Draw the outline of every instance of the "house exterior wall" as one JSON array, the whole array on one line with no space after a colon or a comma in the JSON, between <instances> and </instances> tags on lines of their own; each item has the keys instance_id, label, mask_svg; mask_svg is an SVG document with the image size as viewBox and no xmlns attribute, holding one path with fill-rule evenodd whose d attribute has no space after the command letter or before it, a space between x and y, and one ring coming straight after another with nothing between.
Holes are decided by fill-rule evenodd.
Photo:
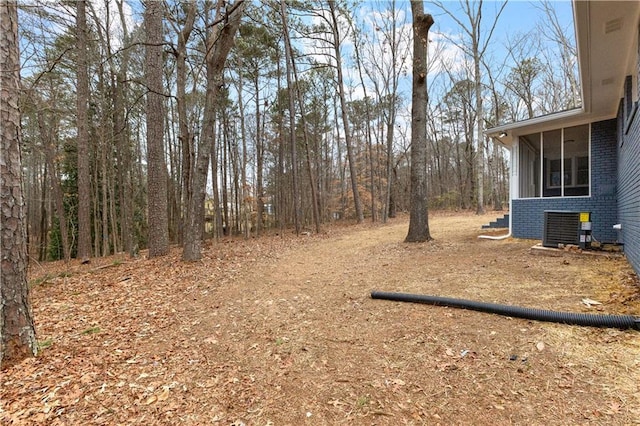
<instances>
[{"instance_id":1,"label":"house exterior wall","mask_svg":"<svg viewBox=\"0 0 640 426\"><path fill-rule=\"evenodd\" d=\"M624 252L629 262L634 268L636 272L640 274L640 109L632 116L628 117L624 108L620 108L618 119L618 128L620 132L618 139L618 221L622 225L621 240L624 244Z\"/></svg>"},{"instance_id":2,"label":"house exterior wall","mask_svg":"<svg viewBox=\"0 0 640 426\"><path fill-rule=\"evenodd\" d=\"M591 128L591 195L587 197L552 197L513 199L511 207L512 223L512 233L515 238L543 239L544 221L544 210L591 211L592 235L597 241L608 242L616 241L618 237L617 233L612 226L617 223L617 153L616 149L617 143L616 130L617 120L614 119L592 123ZM638 231L640 231L640 216L638 222ZM640 148L638 153L637 162L640 158ZM638 197L640 202L640 191Z\"/></svg>"}]
</instances>

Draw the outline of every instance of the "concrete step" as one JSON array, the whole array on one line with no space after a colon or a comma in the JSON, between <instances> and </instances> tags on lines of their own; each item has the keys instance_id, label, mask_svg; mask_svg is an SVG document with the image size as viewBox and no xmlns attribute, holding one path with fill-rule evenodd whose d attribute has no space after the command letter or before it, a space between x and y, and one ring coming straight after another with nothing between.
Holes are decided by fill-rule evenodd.
<instances>
[{"instance_id":1,"label":"concrete step","mask_svg":"<svg viewBox=\"0 0 640 426\"><path fill-rule=\"evenodd\" d=\"M483 225L482 224L482 229L503 228L508 228L509 226L509 214L506 214L502 217L498 218L494 221L490 222L489 224Z\"/></svg>"}]
</instances>

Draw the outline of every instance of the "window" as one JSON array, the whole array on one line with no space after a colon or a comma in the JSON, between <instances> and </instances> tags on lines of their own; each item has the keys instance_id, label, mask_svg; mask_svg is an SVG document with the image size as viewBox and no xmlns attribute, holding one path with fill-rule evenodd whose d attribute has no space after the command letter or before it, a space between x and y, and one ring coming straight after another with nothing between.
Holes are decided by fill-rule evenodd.
<instances>
[{"instance_id":1,"label":"window","mask_svg":"<svg viewBox=\"0 0 640 426\"><path fill-rule=\"evenodd\" d=\"M540 162L541 158L540 153L541 148L540 133L519 137L519 148L517 152L519 153L518 162L520 167L519 182L519 197L526 198L540 196L540 170L541 172Z\"/></svg>"},{"instance_id":2,"label":"window","mask_svg":"<svg viewBox=\"0 0 640 426\"><path fill-rule=\"evenodd\" d=\"M636 71L635 76L630 75L625 78L624 93L623 101L622 105L624 109L622 113L624 129L624 134L628 133L636 115L639 107L640 97L640 26L639 24L636 42ZM622 137L622 142L624 142L624 138Z\"/></svg>"},{"instance_id":3,"label":"window","mask_svg":"<svg viewBox=\"0 0 640 426\"><path fill-rule=\"evenodd\" d=\"M553 130L519 137L520 156L519 161L520 169L519 198L542 197L589 196L590 191L590 130L589 125L582 125L573 127Z\"/></svg>"},{"instance_id":4,"label":"window","mask_svg":"<svg viewBox=\"0 0 640 426\"><path fill-rule=\"evenodd\" d=\"M590 185L589 184L589 156L584 156L582 157L576 157L577 166L576 164L577 171L576 185L586 186Z\"/></svg>"},{"instance_id":5,"label":"window","mask_svg":"<svg viewBox=\"0 0 640 426\"><path fill-rule=\"evenodd\" d=\"M548 181L548 187L560 187L562 183L561 178L562 173L562 169L561 160L557 159L558 160L549 160L550 165L549 169L550 173Z\"/></svg>"},{"instance_id":6,"label":"window","mask_svg":"<svg viewBox=\"0 0 640 426\"><path fill-rule=\"evenodd\" d=\"M564 166L559 158L554 160L549 160L549 170L548 183L547 187L552 188L558 188L562 187L564 181L564 186L571 186L573 179L573 163L572 159L564 159ZM565 177L563 182L562 177Z\"/></svg>"},{"instance_id":7,"label":"window","mask_svg":"<svg viewBox=\"0 0 640 426\"><path fill-rule=\"evenodd\" d=\"M624 90L625 116L625 120L629 120L631 113L633 105L632 98L632 90L633 84L632 76L628 75L625 79Z\"/></svg>"},{"instance_id":8,"label":"window","mask_svg":"<svg viewBox=\"0 0 640 426\"><path fill-rule=\"evenodd\" d=\"M636 77L637 85L636 83L637 89L637 99L640 99L640 84L637 83L640 82L640 25L638 25L638 36L636 40L637 46L636 54L637 68L637 73Z\"/></svg>"}]
</instances>

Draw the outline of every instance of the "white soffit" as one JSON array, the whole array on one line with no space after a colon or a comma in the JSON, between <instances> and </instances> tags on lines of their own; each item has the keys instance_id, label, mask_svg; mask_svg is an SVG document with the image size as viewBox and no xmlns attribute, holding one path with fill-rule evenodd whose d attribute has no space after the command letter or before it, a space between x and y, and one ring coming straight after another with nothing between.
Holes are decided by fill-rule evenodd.
<instances>
[{"instance_id":1,"label":"white soffit","mask_svg":"<svg viewBox=\"0 0 640 426\"><path fill-rule=\"evenodd\" d=\"M637 74L638 47L637 43L640 12L640 1L574 1L574 17L576 21L577 33L576 37L579 51L580 72L583 88L584 110L595 117L615 117L619 103L623 94L624 80L627 75Z\"/></svg>"}]
</instances>

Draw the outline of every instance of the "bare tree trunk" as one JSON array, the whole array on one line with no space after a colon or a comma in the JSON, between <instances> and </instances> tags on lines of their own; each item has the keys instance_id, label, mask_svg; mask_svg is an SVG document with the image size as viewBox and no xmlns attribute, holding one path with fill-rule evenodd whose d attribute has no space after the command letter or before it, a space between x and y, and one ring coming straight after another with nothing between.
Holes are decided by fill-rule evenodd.
<instances>
[{"instance_id":1,"label":"bare tree trunk","mask_svg":"<svg viewBox=\"0 0 640 426\"><path fill-rule=\"evenodd\" d=\"M427 140L426 136L427 102L427 59L428 37L429 30L434 22L432 16L423 12L423 0L411 0L411 6L413 18L413 75L412 114L411 172L411 184L410 221L408 234L404 242L422 242L431 240L428 222L427 168Z\"/></svg>"},{"instance_id":2,"label":"bare tree trunk","mask_svg":"<svg viewBox=\"0 0 640 426\"><path fill-rule=\"evenodd\" d=\"M284 230L286 222L285 217L286 206L284 192L285 183L284 162L284 113L281 107L279 107L278 115L279 119L278 124L278 142L277 165L277 182L276 205L276 211L279 231L282 233ZM281 75L282 75L280 61L280 56L277 63L277 92L282 92Z\"/></svg>"},{"instance_id":3,"label":"bare tree trunk","mask_svg":"<svg viewBox=\"0 0 640 426\"><path fill-rule=\"evenodd\" d=\"M145 76L148 89L146 108L147 138L147 152L148 172L147 177L148 199L149 245L149 256L153 257L166 255L169 250L166 167L164 151L164 111L163 60L162 56L164 2L148 1L146 5L144 20L145 20L146 43L145 50Z\"/></svg>"},{"instance_id":4,"label":"bare tree trunk","mask_svg":"<svg viewBox=\"0 0 640 426\"><path fill-rule=\"evenodd\" d=\"M53 207L54 207L60 228L60 240L62 244L62 254L63 258L67 263L71 258L71 250L69 246L69 230L67 227L67 215L64 209L64 201L62 189L60 182L60 177L55 162L56 153L53 147L53 142L51 139L43 137L43 142L47 144L46 150L47 162L49 166L51 183L51 191L53 198ZM43 129L40 130L42 135Z\"/></svg>"},{"instance_id":5,"label":"bare tree trunk","mask_svg":"<svg viewBox=\"0 0 640 426\"><path fill-rule=\"evenodd\" d=\"M201 259L202 232L204 221L204 204L206 193L206 185L210 156L214 143L215 107L222 84L222 75L227 56L231 48L245 8L245 0L237 0L224 15L220 10L222 4L218 2L218 11L216 15L216 23L209 31L207 35L206 46L207 89L206 96L203 129L203 133L195 164L191 201L189 207L186 224L185 237L182 259L188 261L195 261Z\"/></svg>"},{"instance_id":6,"label":"bare tree trunk","mask_svg":"<svg viewBox=\"0 0 640 426\"><path fill-rule=\"evenodd\" d=\"M286 20L283 19L285 34L285 39L288 46L289 58L291 62L291 69L293 73L294 83L294 90L300 111L305 150L305 156L309 178L310 186L313 219L316 233L321 233L316 180L311 163L311 157L309 145L309 141L308 128L306 118L305 106L300 88L296 65L291 47L286 24Z\"/></svg>"},{"instance_id":7,"label":"bare tree trunk","mask_svg":"<svg viewBox=\"0 0 640 426\"><path fill-rule=\"evenodd\" d=\"M194 155L193 148L193 139L188 126L186 102L186 84L187 78L186 61L187 53L186 46L194 27L197 9L196 2L189 2L184 25L178 34L178 39L176 53L176 79L177 103L179 126L179 137L182 155L181 175L182 185L182 209L180 221L181 234L180 235L181 241L184 241L184 232L185 230L184 221L187 216L187 210L192 194L191 185Z\"/></svg>"},{"instance_id":8,"label":"bare tree trunk","mask_svg":"<svg viewBox=\"0 0 640 426\"><path fill-rule=\"evenodd\" d=\"M99 178L99 168L94 166L93 170L92 191L92 198L93 216L97 219L93 221L93 243L94 257L99 257L101 253L100 250L101 246L100 243L101 239L100 224L99 218L101 213L100 210L100 199L98 186Z\"/></svg>"},{"instance_id":9,"label":"bare tree trunk","mask_svg":"<svg viewBox=\"0 0 640 426\"><path fill-rule=\"evenodd\" d=\"M217 175L218 168L217 149L215 141L211 151L211 162L210 167L212 175L212 190L213 212L213 221L212 236L217 242L223 234L223 225L220 203L220 186L218 182Z\"/></svg>"},{"instance_id":10,"label":"bare tree trunk","mask_svg":"<svg viewBox=\"0 0 640 426\"><path fill-rule=\"evenodd\" d=\"M219 143L216 143L216 137L215 126L214 128L214 142L211 148L211 161L212 183L214 210L215 219L214 234L216 240L220 238L223 234L223 219L220 204L220 186L218 182L218 147ZM223 189L224 191L224 184Z\"/></svg>"},{"instance_id":11,"label":"bare tree trunk","mask_svg":"<svg viewBox=\"0 0 640 426\"><path fill-rule=\"evenodd\" d=\"M316 176L313 170L309 145L309 138L305 115L304 106L301 93L300 92L296 74L296 91L301 110L304 142L306 163L308 172L311 196L312 210L313 219L316 233L321 233L319 206L318 202ZM294 75L295 71L295 64L294 67Z\"/></svg>"},{"instance_id":12,"label":"bare tree trunk","mask_svg":"<svg viewBox=\"0 0 640 426\"><path fill-rule=\"evenodd\" d=\"M51 188L55 211L59 222L59 228L63 253L63 257L65 261L70 261L70 246L68 238L67 218L64 207L63 192L56 162L57 150L55 146L57 140L53 127L53 123L46 123L43 110L39 110L37 114L38 126L41 140L45 147L45 157L51 176Z\"/></svg>"},{"instance_id":13,"label":"bare tree trunk","mask_svg":"<svg viewBox=\"0 0 640 426\"><path fill-rule=\"evenodd\" d=\"M291 65L292 61L292 50L289 38L286 16L285 1L281 0L280 4L281 8L281 13L285 43L286 70L289 101L289 116L290 126L289 131L290 137L291 159L291 164L293 180L294 219L296 236L300 233L301 228L300 217L301 216L299 178L298 177L297 150L297 145L295 127L295 110L293 84Z\"/></svg>"},{"instance_id":14,"label":"bare tree trunk","mask_svg":"<svg viewBox=\"0 0 640 426\"><path fill-rule=\"evenodd\" d=\"M474 75L475 81L476 103L477 159L476 165L477 169L477 199L476 214L480 215L485 213L484 202L484 169L485 165L484 132L484 113L483 108L482 85L480 70L480 63L481 59L478 47L474 45Z\"/></svg>"},{"instance_id":15,"label":"bare tree trunk","mask_svg":"<svg viewBox=\"0 0 640 426\"><path fill-rule=\"evenodd\" d=\"M242 153L240 165L240 188L237 187L239 196L241 199L239 209L241 220L242 233L245 239L249 238L250 234L249 220L250 212L250 208L248 186L246 173L247 161L247 145L246 141L247 137L246 133L245 116L245 110L243 94L243 78L240 74L238 81L238 108L240 115L240 137L242 141ZM242 58L239 58L240 63L237 67L242 68ZM239 149L239 148L236 144L236 148Z\"/></svg>"},{"instance_id":16,"label":"bare tree trunk","mask_svg":"<svg viewBox=\"0 0 640 426\"><path fill-rule=\"evenodd\" d=\"M347 156L349 164L349 168L357 222L362 223L364 219L362 204L358 188L358 179L354 153L353 152L353 143L351 139L344 86L343 70L341 65L340 42L340 38L338 28L338 19L334 0L329 0L328 3L331 11L333 42L335 53L336 66L337 72L339 97L341 106L341 114L343 123L345 142L347 150Z\"/></svg>"},{"instance_id":17,"label":"bare tree trunk","mask_svg":"<svg viewBox=\"0 0 640 426\"><path fill-rule=\"evenodd\" d=\"M391 170L391 174L388 179L393 183L389 188L390 192L389 191L388 212L388 218L395 218L397 215L397 203L396 201L398 197L397 194L397 187L396 183L398 180L397 166L392 165Z\"/></svg>"},{"instance_id":18,"label":"bare tree trunk","mask_svg":"<svg viewBox=\"0 0 640 426\"><path fill-rule=\"evenodd\" d=\"M234 121L232 121L229 127L229 131L233 130L233 135L228 135L227 139L229 152L229 157L231 164L231 171L233 183L233 189L232 194L233 204L232 208L233 226L232 228L234 233L239 233L241 228L240 205L240 185L239 162L239 152L237 132Z\"/></svg>"},{"instance_id":19,"label":"bare tree trunk","mask_svg":"<svg viewBox=\"0 0 640 426\"><path fill-rule=\"evenodd\" d=\"M381 118L385 125L379 127L379 141L385 140L384 157L378 156L380 162L384 161L384 173L379 173L378 182L379 191L383 193L381 199L381 208L382 220L385 224L389 217L395 217L395 206L392 213L392 199L396 184L395 175L394 145L399 81L405 61L409 56L408 51L410 47L403 48L403 41L408 38L404 23L398 20L405 14L399 12L397 6L398 0L390 0L388 4L388 12L374 20L376 28L376 40L382 38L385 52L388 50L391 59L388 65L383 61L378 60L377 56L380 52L374 47L377 43L368 43L363 46L369 48L370 63L363 69L370 77L381 105ZM378 83L378 78L382 78L382 82ZM382 151L382 147L379 147L379 155ZM382 170L382 166L378 166L378 170Z\"/></svg>"},{"instance_id":20,"label":"bare tree trunk","mask_svg":"<svg viewBox=\"0 0 640 426\"><path fill-rule=\"evenodd\" d=\"M222 160L221 172L222 188L223 217L224 227L223 232L225 236L230 234L231 229L231 225L229 208L230 204L228 187L229 183L228 168L229 159L227 145L229 140L228 133L228 119L226 113L223 113L221 120L222 121L221 126L222 144L220 144L220 152Z\"/></svg>"},{"instance_id":21,"label":"bare tree trunk","mask_svg":"<svg viewBox=\"0 0 640 426\"><path fill-rule=\"evenodd\" d=\"M86 0L80 0L76 2L77 10L76 22L77 28L77 131L78 207L78 244L77 257L85 263L91 256L91 194L89 148L88 117L88 106L89 88L87 54Z\"/></svg>"},{"instance_id":22,"label":"bare tree trunk","mask_svg":"<svg viewBox=\"0 0 640 426\"><path fill-rule=\"evenodd\" d=\"M40 195L41 198L40 209L41 218L40 223L40 236L39 241L40 245L38 255L39 262L46 259L47 255L48 237L47 239L49 222L48 220L49 210L47 204L47 190L48 170L46 162L44 163L43 168Z\"/></svg>"},{"instance_id":23,"label":"bare tree trunk","mask_svg":"<svg viewBox=\"0 0 640 426\"><path fill-rule=\"evenodd\" d=\"M481 41L481 30L483 1L473 2L469 0L461 0L460 4L464 14L468 20L468 24L463 23L459 18L459 13L454 13L446 9L440 0L434 3L459 25L468 39L468 45L463 43L458 46L473 60L474 68L474 83L476 102L476 131L477 149L475 161L476 175L472 182L477 190L476 205L476 214L484 214L484 160L485 162L483 133L484 127L484 118L482 91L482 76L480 72L480 67L482 59L491 39L497 23L507 3L503 2L499 7L497 14L491 24L487 35Z\"/></svg>"},{"instance_id":24,"label":"bare tree trunk","mask_svg":"<svg viewBox=\"0 0 640 426\"><path fill-rule=\"evenodd\" d=\"M340 215L343 219L346 215L346 168L343 164L343 154L341 145L340 140L340 128L336 124L335 129L336 133L335 137L337 152L337 165L339 169L340 193ZM338 108L337 103L338 101L334 98L333 104L334 116L337 117L338 115Z\"/></svg>"},{"instance_id":25,"label":"bare tree trunk","mask_svg":"<svg viewBox=\"0 0 640 426\"><path fill-rule=\"evenodd\" d=\"M130 54L128 49L124 49L122 53L122 60L120 70L113 76L117 79L114 83L114 133L118 150L118 162L119 168L118 178L120 182L119 186L120 212L120 226L124 249L132 258L136 252L132 230L133 212L133 202L131 176L131 148L129 138L129 125L126 118L126 107L128 70ZM116 0L123 32L124 43L128 46L130 41L125 17L123 4L124 0Z\"/></svg>"},{"instance_id":26,"label":"bare tree trunk","mask_svg":"<svg viewBox=\"0 0 640 426\"><path fill-rule=\"evenodd\" d=\"M366 136L368 156L369 170L370 197L371 209L371 218L372 222L376 222L377 218L375 188L375 179L373 155L372 135L371 124L371 101L368 96L366 87L363 76L362 67L362 63L359 51L359 42L355 33L355 28L353 28L354 34L354 50L360 83L363 90L365 106L366 126Z\"/></svg>"},{"instance_id":27,"label":"bare tree trunk","mask_svg":"<svg viewBox=\"0 0 640 426\"><path fill-rule=\"evenodd\" d=\"M502 211L500 164L502 161L500 153L501 149L494 140L493 145L492 157L489 163L489 175L491 179L491 195L493 199L494 210L498 211ZM488 72L493 108L492 121L494 126L501 122L503 110L501 102L500 95L497 90L493 76L489 68L487 67ZM527 104L528 111L530 114L529 119L533 117L533 94L528 85L526 92L532 95L526 97L529 101ZM488 138L486 143L489 144Z\"/></svg>"},{"instance_id":28,"label":"bare tree trunk","mask_svg":"<svg viewBox=\"0 0 640 426\"><path fill-rule=\"evenodd\" d=\"M18 42L18 22L17 5L15 1L3 1L0 5L0 91L0 120L1 124L0 160L0 216L1 224L0 237L1 261L0 276L0 368L6 368L16 364L26 358L37 354L37 343L29 296L27 276L26 220L24 214L24 204L22 188L22 170L20 149L21 139L21 127L19 106L20 84L20 60Z\"/></svg>"},{"instance_id":29,"label":"bare tree trunk","mask_svg":"<svg viewBox=\"0 0 640 426\"><path fill-rule=\"evenodd\" d=\"M102 205L101 212L102 213L101 222L102 247L101 256L107 256L110 254L109 241L110 237L109 232L109 207L108 191L107 152L108 148L107 137L105 134L107 128L106 117L103 117L99 132L100 134L99 143L97 146L97 150L99 150L100 162L100 172L101 176L100 187Z\"/></svg>"},{"instance_id":30,"label":"bare tree trunk","mask_svg":"<svg viewBox=\"0 0 640 426\"><path fill-rule=\"evenodd\" d=\"M264 156L264 151L263 130L261 120L260 104L261 102L259 87L259 75L257 72L254 81L254 87L256 99L256 109L255 113L256 117L256 201L257 209L256 232L256 236L259 236L264 226L263 218L264 212L264 198L263 178Z\"/></svg>"}]
</instances>

